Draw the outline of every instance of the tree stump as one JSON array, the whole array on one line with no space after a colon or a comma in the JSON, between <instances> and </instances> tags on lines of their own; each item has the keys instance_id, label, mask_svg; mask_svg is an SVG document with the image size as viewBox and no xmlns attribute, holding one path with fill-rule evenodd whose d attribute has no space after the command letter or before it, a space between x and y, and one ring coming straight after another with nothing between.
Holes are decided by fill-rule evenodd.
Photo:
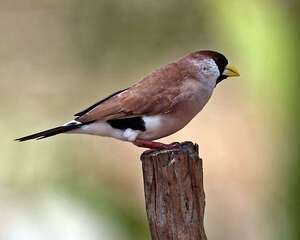
<instances>
[{"instance_id":1,"label":"tree stump","mask_svg":"<svg viewBox=\"0 0 300 240\"><path fill-rule=\"evenodd\" d=\"M144 185L146 208L151 235L153 240L207 240L203 224L205 203L205 196L203 186L203 178L202 159L199 158L198 145L191 142L183 142L178 147L168 150L145 151L141 156L143 172Z\"/></svg>"}]
</instances>

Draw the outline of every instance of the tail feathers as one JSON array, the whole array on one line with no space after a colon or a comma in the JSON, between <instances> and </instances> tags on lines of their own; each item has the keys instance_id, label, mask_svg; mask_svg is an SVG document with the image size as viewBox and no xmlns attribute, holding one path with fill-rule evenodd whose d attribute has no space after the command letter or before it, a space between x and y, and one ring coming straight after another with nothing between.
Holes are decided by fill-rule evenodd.
<instances>
[{"instance_id":1,"label":"tail feathers","mask_svg":"<svg viewBox=\"0 0 300 240\"><path fill-rule=\"evenodd\" d=\"M74 122L70 122L69 124L57 127L40 132L30 135L16 139L14 140L21 142L34 139L38 140L56 135L62 133L67 132L74 129L79 128L83 125L85 125L82 123Z\"/></svg>"}]
</instances>

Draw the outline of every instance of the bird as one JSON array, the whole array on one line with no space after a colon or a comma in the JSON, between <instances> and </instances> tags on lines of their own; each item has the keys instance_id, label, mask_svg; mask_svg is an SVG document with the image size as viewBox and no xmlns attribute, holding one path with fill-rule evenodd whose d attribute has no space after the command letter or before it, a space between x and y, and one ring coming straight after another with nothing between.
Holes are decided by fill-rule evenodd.
<instances>
[{"instance_id":1,"label":"bird","mask_svg":"<svg viewBox=\"0 0 300 240\"><path fill-rule=\"evenodd\" d=\"M228 62L227 58L222 54L216 51L210 50L200 50L186 55L175 61L161 67L146 76L136 83L126 89L120 90L97 102L89 107L75 114L73 120L63 125L20 138L14 140L21 142L34 139L38 140L54 136L63 133L71 133L86 134L110 137L124 141L130 142L139 147L151 149L171 149L176 143L167 144L156 141L155 140L168 136L178 131L187 125L204 107L212 95L216 86L225 79L229 77L236 77L240 75L236 67Z\"/></svg>"}]
</instances>

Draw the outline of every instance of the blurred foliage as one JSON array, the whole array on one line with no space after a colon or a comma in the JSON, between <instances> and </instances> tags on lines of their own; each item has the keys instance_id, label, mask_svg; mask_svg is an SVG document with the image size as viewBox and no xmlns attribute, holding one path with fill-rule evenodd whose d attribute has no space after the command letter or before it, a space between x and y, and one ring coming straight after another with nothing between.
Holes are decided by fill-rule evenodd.
<instances>
[{"instance_id":1,"label":"blurred foliage","mask_svg":"<svg viewBox=\"0 0 300 240\"><path fill-rule=\"evenodd\" d=\"M294 5L291 6L289 18L292 31L294 37L294 41L292 46L293 50L292 52L290 61L292 61L291 67L295 72L295 76L291 80L291 86L289 90L289 96L287 106L289 113L289 122L288 135L285 140L289 146L288 158L282 160L292 160L290 161L289 171L284 182L288 184L285 192L287 197L288 205L288 215L290 220L291 226L291 235L290 239L300 239L300 204L300 147L300 127L299 123L300 113L300 105L299 82L300 70L299 66L300 52L300 47L299 43L300 35L300 4L297 0Z\"/></svg>"},{"instance_id":2,"label":"blurred foliage","mask_svg":"<svg viewBox=\"0 0 300 240\"><path fill-rule=\"evenodd\" d=\"M77 183L74 179L70 179L70 181L64 181L56 184L61 186L65 186L64 190L69 193L74 197L81 200L87 204L93 212L100 216L104 217L109 222L113 223L114 227L120 229L125 233L128 239L147 239L147 236L150 234L147 227L147 223L144 215L145 213L138 210L135 205L131 203L126 201L123 194L127 195L126 191L122 192L112 190L110 186L101 185L101 183L93 187L89 184Z\"/></svg>"},{"instance_id":3,"label":"blurred foliage","mask_svg":"<svg viewBox=\"0 0 300 240\"><path fill-rule=\"evenodd\" d=\"M260 225L257 219L254 233L249 216L241 216L237 227L231 214L239 206L241 199L236 198L232 210L219 208L212 222L220 221L221 225L208 226L208 236L216 236L220 239L241 239L234 234L235 228L250 227L244 239L300 239L300 160L300 129L299 125L300 103L298 90L300 46L300 5L298 0L207 1L193 0L189 1L171 0L164 1L136 0L123 1L117 0L84 1L76 0L53 1L49 0L42 1L32 0L24 2L2 0L0 8L0 29L3 37L0 43L0 100L1 111L0 128L1 134L0 187L7 187L12 191L34 195L53 187L81 200L100 217L104 217L116 228L125 232L124 239L149 239L143 206L139 163L133 163L130 158L137 158L138 154L132 155L126 144L114 145L120 151L111 154L112 144L90 137L71 138L63 137L37 144L35 142L22 145L11 144L10 140L27 131L32 131L56 124L74 111L81 110L74 106L83 106L112 91L127 86L149 71L188 52L200 49L215 49L223 52L239 66L242 80L227 87L222 84L222 106L215 108L214 118L224 119L233 103L228 100L233 96L237 98L235 105L242 106L234 117L240 117L244 128L250 128L251 114L243 118L245 107L253 110L259 116L252 122L260 126L259 130L264 139L256 139L252 136L242 138L242 129L237 129L229 136L219 131L214 139L208 139L214 129L219 130L216 125L203 138L214 146L212 152L220 152L218 158L224 158L226 149L218 148L217 141L221 139L234 145L235 141L242 142L247 146L260 146L262 141L268 142L262 148L265 155L259 159L251 159L262 164L256 169L261 169L262 175L270 176L271 182L254 179L260 174L255 172L250 177L257 194L263 192L267 197L257 205L249 198L247 207L254 206L267 221ZM245 161L238 166L228 166L233 163L233 156L244 158L242 150L234 148L223 166L220 159L215 159L214 172L223 172L228 167L233 181L240 181L245 173ZM225 194L229 189L227 184L218 182ZM272 229L267 238L262 238L260 233ZM224 198L214 200L219 204L225 202ZM209 184L206 189L212 189L214 184ZM244 190L253 193L243 184ZM210 119L202 125L209 126ZM239 169L233 175L233 169ZM216 206L212 203L210 210Z\"/></svg>"},{"instance_id":4,"label":"blurred foliage","mask_svg":"<svg viewBox=\"0 0 300 240\"><path fill-rule=\"evenodd\" d=\"M185 45L191 50L196 46L197 41L202 42L208 39L208 32L205 15L200 10L202 6L201 2L196 0L189 1L189 4L183 1L164 1L163 3L155 1L140 1L136 0L128 1L124 1L114 0L110 1L100 0L102 1L93 0L88 2L82 1L78 1L74 6L74 21L70 21L70 30L72 31L75 49L83 63L89 66L100 67L104 64L110 64L125 68L144 61L149 62L154 56L166 54ZM183 9L189 14L183 14ZM111 56L118 56L112 60Z\"/></svg>"}]
</instances>

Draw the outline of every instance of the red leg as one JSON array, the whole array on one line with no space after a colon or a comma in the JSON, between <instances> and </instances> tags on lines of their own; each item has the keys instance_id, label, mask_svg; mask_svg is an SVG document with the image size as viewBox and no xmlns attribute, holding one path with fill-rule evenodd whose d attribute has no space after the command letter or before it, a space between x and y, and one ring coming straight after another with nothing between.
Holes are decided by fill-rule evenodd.
<instances>
[{"instance_id":1,"label":"red leg","mask_svg":"<svg viewBox=\"0 0 300 240\"><path fill-rule=\"evenodd\" d=\"M141 147L151 149L159 149L157 150L164 149L170 149L175 147L179 144L178 143L166 144L158 142L149 141L145 140L140 140L138 139L134 141L133 144L139 147Z\"/></svg>"}]
</instances>

